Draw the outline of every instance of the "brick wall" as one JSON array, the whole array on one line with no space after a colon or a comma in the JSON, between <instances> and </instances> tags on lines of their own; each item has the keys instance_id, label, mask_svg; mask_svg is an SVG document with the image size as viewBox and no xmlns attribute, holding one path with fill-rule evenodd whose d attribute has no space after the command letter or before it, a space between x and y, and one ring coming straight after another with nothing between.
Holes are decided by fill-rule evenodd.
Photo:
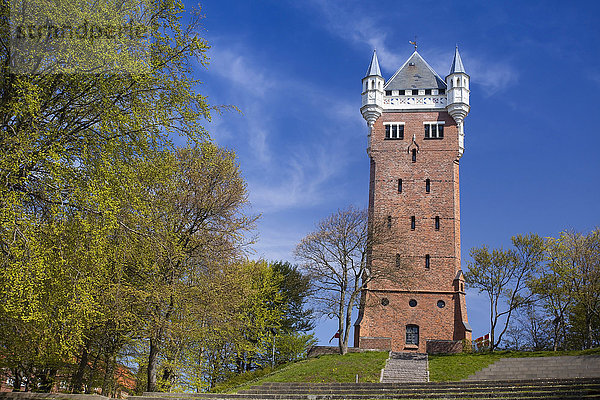
<instances>
[{"instance_id":1,"label":"brick wall","mask_svg":"<svg viewBox=\"0 0 600 400\"><path fill-rule=\"evenodd\" d=\"M464 324L467 320L464 293L455 279L460 268L460 233L458 131L455 121L446 111L384 112L373 127L371 141L371 164L369 205L371 218L385 225L391 216L390 236L385 243L374 245L370 259L374 269L393 271L388 277L377 279L369 283L361 313L359 346L364 349L375 345L370 338L389 338L392 350L425 352L429 341L463 340L467 334ZM444 139L424 139L424 121L444 121ZM404 140L385 140L384 122L404 122ZM406 325L419 325L419 345L406 345ZM412 162L412 149L417 149L416 162ZM402 179L402 192L398 193L398 179ZM411 216L415 216L415 230L411 229ZM426 179L430 179L430 192L426 192ZM439 230L435 229L436 215L440 222ZM429 268L426 268L425 255L429 255ZM417 301L413 308L408 304L411 300ZM395 254L400 254L397 262Z\"/></svg>"},{"instance_id":2,"label":"brick wall","mask_svg":"<svg viewBox=\"0 0 600 400\"><path fill-rule=\"evenodd\" d=\"M459 353L463 351L464 345L462 341L440 340L431 340L427 342L427 354L444 354Z\"/></svg>"},{"instance_id":3,"label":"brick wall","mask_svg":"<svg viewBox=\"0 0 600 400\"><path fill-rule=\"evenodd\" d=\"M315 357L328 354L339 354L339 346L314 346L308 351L307 356L308 358ZM362 349L355 347L348 347L348 353L357 353L367 351L376 351L378 350L383 351L387 351L390 349L380 348L382 349L377 348L373 348L368 350Z\"/></svg>"}]
</instances>

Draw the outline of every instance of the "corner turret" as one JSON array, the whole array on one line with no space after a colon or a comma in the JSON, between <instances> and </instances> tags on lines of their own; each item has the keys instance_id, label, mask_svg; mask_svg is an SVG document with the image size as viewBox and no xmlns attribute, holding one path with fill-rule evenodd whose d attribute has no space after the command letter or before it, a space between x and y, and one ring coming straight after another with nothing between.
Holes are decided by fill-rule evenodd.
<instances>
[{"instance_id":1,"label":"corner turret","mask_svg":"<svg viewBox=\"0 0 600 400\"><path fill-rule=\"evenodd\" d=\"M369 136L367 152L370 152L370 142L372 129L375 122L383 112L384 82L384 78L382 77L377 57L376 51L374 51L372 59L366 74L362 81L362 103L361 112L369 128Z\"/></svg>"},{"instance_id":2,"label":"corner turret","mask_svg":"<svg viewBox=\"0 0 600 400\"><path fill-rule=\"evenodd\" d=\"M459 135L459 159L464 151L464 134L463 121L469 112L470 108L469 101L469 84L470 78L464 68L457 45L455 52L454 59L449 74L446 78L447 90L447 108L449 113L457 123Z\"/></svg>"}]
</instances>

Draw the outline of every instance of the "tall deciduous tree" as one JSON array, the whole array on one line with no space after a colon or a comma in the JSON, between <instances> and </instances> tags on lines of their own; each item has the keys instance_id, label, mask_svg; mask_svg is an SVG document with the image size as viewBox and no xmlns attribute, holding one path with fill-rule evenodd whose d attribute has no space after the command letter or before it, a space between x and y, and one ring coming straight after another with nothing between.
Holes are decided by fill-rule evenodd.
<instances>
[{"instance_id":1,"label":"tall deciduous tree","mask_svg":"<svg viewBox=\"0 0 600 400\"><path fill-rule=\"evenodd\" d=\"M540 295L546 310L554 317L554 348L556 349L560 342L575 348L590 348L596 346L600 343L600 337L597 333L600 326L600 228L586 234L570 231L562 232L558 238L549 238L547 251L549 262L538 279L534 281L533 290ZM562 340L558 341L561 334Z\"/></svg>"},{"instance_id":2,"label":"tall deciduous tree","mask_svg":"<svg viewBox=\"0 0 600 400\"><path fill-rule=\"evenodd\" d=\"M494 249L490 252L486 246L479 248L473 248L470 253L473 261L469 263L469 268L465 275L465 281L470 287L478 289L480 293L485 292L488 297L490 308L490 347L492 351L500 344L502 337L509 327L511 316L515 310L527 304L532 298L531 292L527 291L529 282L533 279L543 258L544 242L542 238L535 234L517 235L512 238L514 249L508 250Z\"/></svg>"},{"instance_id":3,"label":"tall deciduous tree","mask_svg":"<svg viewBox=\"0 0 600 400\"><path fill-rule=\"evenodd\" d=\"M185 169L184 155L172 156L172 134L182 134L193 145L209 139L200 122L214 110L195 89L199 82L190 77L196 65L206 65L208 44L196 32L199 20L196 14L185 29L180 23L184 6L178 0L106 2L61 2L6 0L0 6L0 187L0 325L16 329L0 329L0 362L48 387L51 376L77 358L79 366L74 373L74 391L80 391L88 357L104 358L105 376L115 362L116 352L145 322L146 331L160 332L168 314L171 294L181 293L163 289L151 282L174 282L174 266L213 265L216 258L236 247L228 240L240 238L240 232L219 231L224 225L245 223L229 211L213 209L240 199L232 197L219 203L194 192L189 197L203 200L207 210L199 210L180 196L201 179L192 172L186 175L187 183L172 179L177 157L180 169ZM51 27L78 29L116 29L142 29L145 35L131 40L129 33L98 38L80 37L72 32L54 36ZM173 218L178 227L157 216L156 204L190 206L191 212L210 215L187 223ZM231 159L213 148L215 166L233 168ZM206 250L208 242L216 252L202 260L191 245ZM22 46L11 37L15 32L27 41L31 35L47 34ZM171 204L155 197L168 187L182 189L170 191ZM206 193L219 195L221 189L206 181ZM140 309L156 318L139 321ZM186 243L181 237L199 237L198 229L207 235ZM13 340L17 331L24 332L23 340ZM24 33L20 28L34 26L34 31Z\"/></svg>"},{"instance_id":4,"label":"tall deciduous tree","mask_svg":"<svg viewBox=\"0 0 600 400\"><path fill-rule=\"evenodd\" d=\"M351 207L345 210L340 210L319 222L315 231L307 235L296 247L295 255L302 262L301 266L312 281L315 310L328 317L338 319L339 349L341 354L347 353L352 311L358 304L361 292L372 279L389 278L395 271L382 267L376 269L370 268L368 257L373 246L387 241L386 230L375 221L369 223L367 211Z\"/></svg>"},{"instance_id":5,"label":"tall deciduous tree","mask_svg":"<svg viewBox=\"0 0 600 400\"><path fill-rule=\"evenodd\" d=\"M140 240L154 239L154 251L149 252L153 256L144 272L147 280L143 291L149 296L144 299L145 307L146 333L149 344L148 375L148 391L156 390L159 352L164 342L172 339L171 329L175 326L193 326L201 309L206 310L206 301L216 299L201 295L209 290L206 282L212 279L213 271L218 271L241 255L241 248L245 243L244 238L253 225L255 218L246 216L242 210L247 202L246 188L233 154L207 142L198 147L179 150L176 154L173 174L167 184L157 188L154 199L153 216L145 227L146 233L140 236ZM190 293L198 293L190 298ZM193 300L198 300L197 308Z\"/></svg>"}]
</instances>

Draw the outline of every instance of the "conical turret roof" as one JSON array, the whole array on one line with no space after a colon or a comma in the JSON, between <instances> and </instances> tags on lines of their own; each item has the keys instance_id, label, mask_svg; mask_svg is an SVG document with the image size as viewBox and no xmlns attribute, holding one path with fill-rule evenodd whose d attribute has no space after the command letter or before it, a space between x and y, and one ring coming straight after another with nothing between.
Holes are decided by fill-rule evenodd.
<instances>
[{"instance_id":1,"label":"conical turret roof","mask_svg":"<svg viewBox=\"0 0 600 400\"><path fill-rule=\"evenodd\" d=\"M382 76L381 73L378 60L377 57L376 50L374 50L372 59L366 74L365 77L372 76Z\"/></svg>"},{"instance_id":2,"label":"conical turret roof","mask_svg":"<svg viewBox=\"0 0 600 400\"><path fill-rule=\"evenodd\" d=\"M466 72L463 65L461 57L459 53L458 46L456 46L455 53L451 68L449 74L460 73L465 73L466 75Z\"/></svg>"},{"instance_id":3,"label":"conical turret roof","mask_svg":"<svg viewBox=\"0 0 600 400\"><path fill-rule=\"evenodd\" d=\"M416 50L396 73L390 79L385 86L386 90L441 89L446 89L446 83L429 65Z\"/></svg>"}]
</instances>

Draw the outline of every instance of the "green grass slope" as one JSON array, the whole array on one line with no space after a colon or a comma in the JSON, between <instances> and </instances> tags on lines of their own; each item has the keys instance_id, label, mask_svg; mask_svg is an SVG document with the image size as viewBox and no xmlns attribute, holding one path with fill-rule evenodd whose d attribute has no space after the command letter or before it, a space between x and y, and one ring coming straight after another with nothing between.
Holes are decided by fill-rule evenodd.
<instances>
[{"instance_id":1,"label":"green grass slope","mask_svg":"<svg viewBox=\"0 0 600 400\"><path fill-rule=\"evenodd\" d=\"M355 382L357 373L361 382L379 382L380 373L388 356L388 352L365 352L363 353L349 353L343 356L339 355L325 355L293 363L279 367L274 370L269 368L238 375L230 380L219 385L212 391L221 392L233 392L267 382ZM600 349L593 349L585 351L534 352L500 351L492 353L469 353L442 355L429 355L429 362L430 380L434 382L449 381L459 381L497 361L501 358L514 357L543 357L573 355L579 355L600 354Z\"/></svg>"},{"instance_id":2,"label":"green grass slope","mask_svg":"<svg viewBox=\"0 0 600 400\"><path fill-rule=\"evenodd\" d=\"M434 382L447 381L457 381L462 380L502 358L539 357L546 357L576 355L600 354L600 349L591 349L583 351L561 351L557 352L547 351L530 352L516 351L498 351L491 353L468 353L441 355L429 355L429 362L430 380Z\"/></svg>"},{"instance_id":3,"label":"green grass slope","mask_svg":"<svg viewBox=\"0 0 600 400\"><path fill-rule=\"evenodd\" d=\"M366 352L362 353L349 353L345 355L323 355L283 366L258 378L256 373L249 373L247 379L243 379L246 374L236 376L235 387L230 380L215 388L215 391L237 391L255 385L259 385L266 382L355 382L357 373L361 382L379 382L381 369L385 366L385 362L388 357L388 352Z\"/></svg>"}]
</instances>

